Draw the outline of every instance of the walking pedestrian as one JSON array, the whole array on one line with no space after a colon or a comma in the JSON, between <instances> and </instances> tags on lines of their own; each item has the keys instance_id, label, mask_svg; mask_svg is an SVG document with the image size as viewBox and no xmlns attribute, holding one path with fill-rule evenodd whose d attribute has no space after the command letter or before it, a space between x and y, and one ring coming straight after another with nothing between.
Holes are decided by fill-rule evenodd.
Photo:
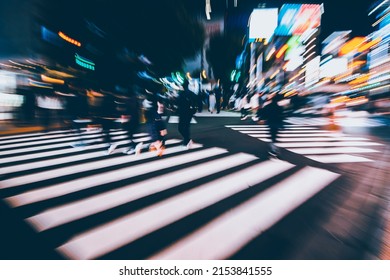
<instances>
[{"instance_id":1,"label":"walking pedestrian","mask_svg":"<svg viewBox=\"0 0 390 280\"><path fill-rule=\"evenodd\" d=\"M113 127L114 121L118 118L118 114L116 108L115 99L113 95L109 93L105 93L105 94L94 91L91 91L92 97L99 100L93 100L96 105L94 109L94 113L97 123L101 125L102 131L103 141L108 145L108 149L106 152L107 155L112 153L116 149L117 145L114 141L113 143L110 133L110 131Z\"/></svg>"},{"instance_id":2,"label":"walking pedestrian","mask_svg":"<svg viewBox=\"0 0 390 280\"><path fill-rule=\"evenodd\" d=\"M265 120L269 127L271 136L271 140L269 154L274 157L279 156L279 150L275 144L277 143L277 135L279 131L283 124L283 109L278 103L280 97L275 93L270 96L270 102L262 110L262 118Z\"/></svg>"},{"instance_id":3,"label":"walking pedestrian","mask_svg":"<svg viewBox=\"0 0 390 280\"><path fill-rule=\"evenodd\" d=\"M164 149L163 142L163 138L161 138L160 129L159 124L160 126L160 120L161 116L158 113L158 98L157 93L153 92L154 88L150 86L150 87L145 89L146 96L143 102L144 116L145 114L147 128L152 141L149 146L149 151L156 151L158 156L162 156Z\"/></svg>"},{"instance_id":4,"label":"walking pedestrian","mask_svg":"<svg viewBox=\"0 0 390 280\"><path fill-rule=\"evenodd\" d=\"M177 103L178 107L177 111L179 118L178 130L180 134L181 134L183 138L182 145L189 149L192 147L193 143L191 136L190 125L193 116L197 109L196 106L196 97L193 92L189 90L189 84L188 80L185 80L183 86L184 90L179 92L178 100Z\"/></svg>"},{"instance_id":5,"label":"walking pedestrian","mask_svg":"<svg viewBox=\"0 0 390 280\"><path fill-rule=\"evenodd\" d=\"M213 114L215 109L216 103L216 97L214 93L215 92L210 91L209 96L209 111L212 115Z\"/></svg>"},{"instance_id":6,"label":"walking pedestrian","mask_svg":"<svg viewBox=\"0 0 390 280\"><path fill-rule=\"evenodd\" d=\"M139 127L140 119L140 113L139 115L140 108L135 86L134 86L130 92L129 92L121 98L121 112L122 127L127 133L129 141L128 148L123 151L123 153L128 154L135 154L137 155L141 153L143 142L136 144L134 141L134 133L136 133Z\"/></svg>"}]
</instances>

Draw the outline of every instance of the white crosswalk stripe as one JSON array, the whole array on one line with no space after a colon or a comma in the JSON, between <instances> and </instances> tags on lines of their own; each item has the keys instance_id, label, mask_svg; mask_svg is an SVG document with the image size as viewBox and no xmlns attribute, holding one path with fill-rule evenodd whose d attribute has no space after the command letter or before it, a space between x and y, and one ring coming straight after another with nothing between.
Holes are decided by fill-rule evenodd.
<instances>
[{"instance_id":1,"label":"white crosswalk stripe","mask_svg":"<svg viewBox=\"0 0 390 280\"><path fill-rule=\"evenodd\" d=\"M280 220L289 213L332 182L340 175L329 171L306 166L304 169L286 179L269 189L252 198L248 201L223 215L215 219L202 228L174 244L167 249L152 257L152 259L226 259L246 244ZM237 229L237 224L242 225ZM321 180L317 180L320 176Z\"/></svg>"},{"instance_id":2,"label":"white crosswalk stripe","mask_svg":"<svg viewBox=\"0 0 390 280\"><path fill-rule=\"evenodd\" d=\"M283 170L292 167L290 164L282 162L276 163L267 162L265 165L261 163L252 167L247 170L240 171L240 177L235 174L230 175L217 182L211 182L196 189L161 202L137 213L131 214L114 221L85 233L73 239L57 249L71 258L82 259L88 259L95 258L101 255L126 244L156 229L188 215L237 192L268 178ZM134 228L131 234L122 234L126 228ZM271 172L263 172L259 177L259 171L265 168ZM157 216L159 217L158 221L152 218ZM105 244L102 246L97 245L98 240L100 240L99 244ZM180 209L180 211L175 211L175 209ZM109 237L116 236L115 239Z\"/></svg>"},{"instance_id":3,"label":"white crosswalk stripe","mask_svg":"<svg viewBox=\"0 0 390 280\"><path fill-rule=\"evenodd\" d=\"M187 168L164 175L126 186L120 189L118 189L64 206L44 212L28 219L40 231L45 230L51 227L96 213L140 198L151 194L171 188L175 186L196 180L197 178L206 176L251 161L256 157L245 154L238 154L211 161L200 166L192 167Z\"/></svg>"},{"instance_id":4,"label":"white crosswalk stripe","mask_svg":"<svg viewBox=\"0 0 390 280\"><path fill-rule=\"evenodd\" d=\"M53 249L70 259L90 259L103 258L110 254L122 254L122 258L128 259L128 254L136 254L131 250L121 253L122 248L141 241L151 234L159 235L160 230L171 226L183 228L190 216L207 218L187 236L179 232L175 242L170 246L162 239L160 247L153 248L144 258L163 259L178 256L184 259L226 257L237 251L255 237L271 226L337 179L339 175L323 169L296 166L285 161L275 160L263 160L250 154L230 152L224 148L206 147L195 143L190 151L179 145L179 139L166 140L166 149L163 157L157 157L154 152L143 152L139 155L125 155L119 147L116 154L104 157L101 144L88 145L83 149L73 149L71 154L64 153L60 145L67 142L68 136L64 135L52 142L44 142L40 150L27 152L22 155L9 156L13 161L0 163L6 166L0 172L0 196L15 211L20 211L26 222L53 241ZM272 210L271 216L259 224L259 219L250 220L250 216L265 209ZM226 210L216 216L207 211L216 205L226 205ZM217 235L224 241L224 248L218 247L214 254L210 249L216 245ZM200 257L198 248L207 248L206 231L210 236L209 248ZM138 134L135 139L139 142L149 138L144 134ZM15 150L26 149L29 145L27 140L24 145L18 146ZM124 207L132 207L138 205L134 210L126 211ZM234 199L234 206L225 203ZM241 193L253 193L249 198ZM128 144L124 138L118 143ZM54 233L61 229L61 237ZM226 228L231 233L224 237ZM32 141L40 141L39 136ZM322 177L316 182L315 177Z\"/></svg>"},{"instance_id":5,"label":"white crosswalk stripe","mask_svg":"<svg viewBox=\"0 0 390 280\"><path fill-rule=\"evenodd\" d=\"M306 125L319 126L323 126L327 125L334 124L342 126L347 126L352 127L350 126L367 127L376 127L385 126L385 124L379 120L371 119L364 117L350 117L346 116L342 116L338 117L332 119L324 117L290 117L286 119L286 122L291 124Z\"/></svg>"},{"instance_id":6,"label":"white crosswalk stripe","mask_svg":"<svg viewBox=\"0 0 390 280\"><path fill-rule=\"evenodd\" d=\"M378 147L383 146L383 144L371 141L370 139L363 137L359 137L349 136L344 133L324 130L314 126L309 126L307 122L303 125L286 125L278 132L276 146L287 149L292 152L303 155L312 160L324 163L349 163L370 162L374 161L370 158L359 156L360 153L364 154L377 153L380 151L374 149L361 147L377 146ZM266 125L229 125L228 128L269 143L271 142L269 130ZM289 119L294 121L294 118Z\"/></svg>"},{"instance_id":7,"label":"white crosswalk stripe","mask_svg":"<svg viewBox=\"0 0 390 280\"><path fill-rule=\"evenodd\" d=\"M170 116L168 122L169 123L179 123L179 117L177 116ZM192 118L191 121L192 124L196 124L197 122L195 118Z\"/></svg>"}]
</instances>

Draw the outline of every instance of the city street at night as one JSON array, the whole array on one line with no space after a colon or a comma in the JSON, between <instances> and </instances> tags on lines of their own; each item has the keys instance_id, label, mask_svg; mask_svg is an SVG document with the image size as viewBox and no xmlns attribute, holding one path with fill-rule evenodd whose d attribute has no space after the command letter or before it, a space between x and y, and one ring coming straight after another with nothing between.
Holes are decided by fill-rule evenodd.
<instances>
[{"instance_id":1,"label":"city street at night","mask_svg":"<svg viewBox=\"0 0 390 280\"><path fill-rule=\"evenodd\" d=\"M268 260L333 261L390 260L390 36L390 0L324 1L188 0L146 0L142 1L100 0L1 0L0 5L0 258L7 268L6 261L47 260L104 260L160 261L165 260L217 261ZM221 276L234 275L237 264L233 268L215 269ZM255 275L272 275L271 266L263 266ZM118 275L132 275L125 267Z\"/></svg>"}]
</instances>

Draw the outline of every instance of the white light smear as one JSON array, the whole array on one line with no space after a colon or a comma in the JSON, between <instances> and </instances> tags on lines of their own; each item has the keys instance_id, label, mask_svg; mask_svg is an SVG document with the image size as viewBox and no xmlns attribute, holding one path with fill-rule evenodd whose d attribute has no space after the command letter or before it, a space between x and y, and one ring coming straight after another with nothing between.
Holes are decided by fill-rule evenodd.
<instances>
[{"instance_id":1,"label":"white light smear","mask_svg":"<svg viewBox=\"0 0 390 280\"><path fill-rule=\"evenodd\" d=\"M16 143L0 146L0 150L5 150L11 148L16 148L25 146L28 147L32 145L45 144L49 145L53 143L57 143L61 141L79 140L81 136L74 134L70 135L68 135L59 139L48 139L40 141L31 141L27 142L19 143L21 141L15 141ZM94 134L90 135L89 133L87 134L83 134L83 139L100 138L102 137L101 134ZM122 135L126 133L125 131L118 131L114 132L111 132L111 135Z\"/></svg>"},{"instance_id":2,"label":"white light smear","mask_svg":"<svg viewBox=\"0 0 390 280\"><path fill-rule=\"evenodd\" d=\"M362 162L372 162L372 160L365 158L357 156L342 154L338 154L340 155L327 155L309 156L305 156L308 158L318 162L327 163L343 163Z\"/></svg>"},{"instance_id":3,"label":"white light smear","mask_svg":"<svg viewBox=\"0 0 390 280\"><path fill-rule=\"evenodd\" d=\"M38 231L41 231L85 217L98 213L143 197L169 189L225 170L257 159L255 156L246 154L237 154L215 160L192 167L162 175L157 177L132 184L91 197L45 211L37 215L27 219Z\"/></svg>"},{"instance_id":4,"label":"white light smear","mask_svg":"<svg viewBox=\"0 0 390 280\"><path fill-rule=\"evenodd\" d=\"M236 193L246 189L250 186L261 182L286 170L290 169L293 165L283 161L267 161L229 175L178 195L110 222L81 234L56 249L70 259L93 259L108 253L137 239L200 210ZM241 227L239 223L235 226Z\"/></svg>"},{"instance_id":5,"label":"white light smear","mask_svg":"<svg viewBox=\"0 0 390 280\"><path fill-rule=\"evenodd\" d=\"M380 151L366 148L352 147L337 147L335 148L305 148L289 149L289 151L299 154L306 155L327 154L349 153L375 153Z\"/></svg>"},{"instance_id":6,"label":"white light smear","mask_svg":"<svg viewBox=\"0 0 390 280\"><path fill-rule=\"evenodd\" d=\"M70 163L88 159L90 159L102 157L102 151L95 151L97 152L86 153L75 155L62 157L53 159L45 160L29 163L16 165L0 169L0 175L2 175L20 171L24 171L46 167L58 165L66 163ZM166 145L176 144L182 141L177 139L176 139L166 140ZM122 148L117 151L122 152L129 148ZM140 142L135 140L134 140L135 143ZM30 157L35 158L34 155ZM124 142L128 144L128 141Z\"/></svg>"},{"instance_id":7,"label":"white light smear","mask_svg":"<svg viewBox=\"0 0 390 280\"><path fill-rule=\"evenodd\" d=\"M101 185L111 183L117 181L126 179L171 167L221 154L226 152L226 150L215 148L212 148L189 154L180 155L176 157L161 160L115 170L70 181L22 193L5 199L12 207L16 207L50 199L68 194L82 190L89 189ZM174 150L178 151L178 146L169 150Z\"/></svg>"},{"instance_id":8,"label":"white light smear","mask_svg":"<svg viewBox=\"0 0 390 280\"><path fill-rule=\"evenodd\" d=\"M385 124L383 124L378 121L369 119L359 118L343 118L337 120L336 123L342 126L349 127L374 127L385 126Z\"/></svg>"},{"instance_id":9,"label":"white light smear","mask_svg":"<svg viewBox=\"0 0 390 280\"><path fill-rule=\"evenodd\" d=\"M304 147L339 147L364 146L379 146L384 144L382 144L371 142L320 142L304 143L300 142L296 143L277 143L277 146L285 148Z\"/></svg>"},{"instance_id":10,"label":"white light smear","mask_svg":"<svg viewBox=\"0 0 390 280\"><path fill-rule=\"evenodd\" d=\"M320 191L341 175L325 170L306 166L304 169L254 197L245 203L238 206L232 210L220 216L204 226L161 252L154 255L151 259L161 260L162 259L225 259L231 256L238 251L249 242L281 220L284 217Z\"/></svg>"},{"instance_id":11,"label":"white light smear","mask_svg":"<svg viewBox=\"0 0 390 280\"><path fill-rule=\"evenodd\" d=\"M35 147L29 147L27 143L25 146L29 148L24 148L5 151L0 151L0 156L16 154L17 153L21 153L34 152L49 149L59 148L70 145L70 142L64 142L58 143L58 141L55 142L59 144L54 144ZM94 137L94 139L88 140L84 140L84 136L83 139L83 143L86 144L93 143L100 139L102 139L102 135L99 135ZM112 140L117 140L129 138L128 137L127 135L119 135L121 136L116 136L112 137ZM77 137L73 140L77 141L81 140Z\"/></svg>"},{"instance_id":12,"label":"white light smear","mask_svg":"<svg viewBox=\"0 0 390 280\"><path fill-rule=\"evenodd\" d=\"M82 150L85 151L95 149L103 148L107 148L107 143L101 143L97 144L94 144L76 148L69 148L51 151L37 153L22 155L11 157L4 158L0 159L0 164L9 163L26 160L43 158L45 157L58 156L74 152L78 150ZM142 138L134 139L134 142L142 142L147 141L151 139L150 137L144 137ZM112 142L118 145L127 144L128 144L130 140L124 140L122 141L114 141ZM86 143L86 141L83 142ZM125 137L120 137L123 138ZM114 139L116 138L111 138Z\"/></svg>"}]
</instances>

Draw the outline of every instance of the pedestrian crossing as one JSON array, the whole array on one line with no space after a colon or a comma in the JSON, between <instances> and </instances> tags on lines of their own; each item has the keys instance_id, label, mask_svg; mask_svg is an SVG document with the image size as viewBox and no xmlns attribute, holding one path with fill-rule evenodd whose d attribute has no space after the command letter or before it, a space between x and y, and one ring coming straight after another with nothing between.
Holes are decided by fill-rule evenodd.
<instances>
[{"instance_id":1,"label":"pedestrian crossing","mask_svg":"<svg viewBox=\"0 0 390 280\"><path fill-rule=\"evenodd\" d=\"M312 160L323 163L347 163L372 162L373 159L363 155L367 155L379 153L379 149L383 144L372 141L369 138L349 136L344 133L319 129L318 127L305 124L286 124L278 133L276 146L283 148L290 151L304 156ZM226 127L265 142L271 142L268 125L226 125Z\"/></svg>"},{"instance_id":2,"label":"pedestrian crossing","mask_svg":"<svg viewBox=\"0 0 390 280\"><path fill-rule=\"evenodd\" d=\"M36 231L51 248L67 259L227 259L290 213L324 189L335 184L340 175L327 170L308 166L297 166L286 161L261 159L253 155L195 143L190 150L181 147L179 139L166 140L166 149L162 158L148 151L149 135L142 133L136 134L134 142L144 142L142 153L138 155L127 155L123 153L128 140L122 130L115 130L118 147L111 155L103 155L106 148L99 140L102 136L97 132L87 132L89 144L82 148L68 148L73 138L65 131L48 134L26 134L13 137L0 137L0 146L9 147L0 150L5 156L0 163L0 197L5 204Z\"/></svg>"},{"instance_id":3,"label":"pedestrian crossing","mask_svg":"<svg viewBox=\"0 0 390 280\"><path fill-rule=\"evenodd\" d=\"M325 126L334 124L335 125L346 127L376 127L387 126L383 121L375 119L371 119L367 117L349 117L343 116L345 117L335 117L331 118L327 117L290 117L286 119L286 122L290 124L308 125L317 126Z\"/></svg>"}]
</instances>

